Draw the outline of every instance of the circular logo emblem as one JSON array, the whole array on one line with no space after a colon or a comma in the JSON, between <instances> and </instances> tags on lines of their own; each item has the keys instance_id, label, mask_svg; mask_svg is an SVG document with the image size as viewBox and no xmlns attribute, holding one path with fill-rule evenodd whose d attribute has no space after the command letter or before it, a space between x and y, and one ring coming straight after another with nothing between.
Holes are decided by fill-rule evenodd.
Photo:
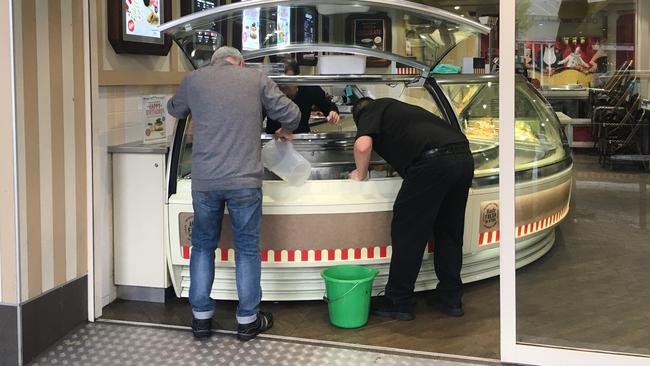
<instances>
[{"instance_id":1,"label":"circular logo emblem","mask_svg":"<svg viewBox=\"0 0 650 366\"><path fill-rule=\"evenodd\" d=\"M192 234L193 220L194 219L193 215L188 215L184 217L181 227L185 235L186 241L189 243L191 243Z\"/></svg>"},{"instance_id":2,"label":"circular logo emblem","mask_svg":"<svg viewBox=\"0 0 650 366\"><path fill-rule=\"evenodd\" d=\"M492 229L496 227L498 223L498 205L495 203L489 203L483 208L482 217L482 223L484 227L488 229Z\"/></svg>"}]
</instances>

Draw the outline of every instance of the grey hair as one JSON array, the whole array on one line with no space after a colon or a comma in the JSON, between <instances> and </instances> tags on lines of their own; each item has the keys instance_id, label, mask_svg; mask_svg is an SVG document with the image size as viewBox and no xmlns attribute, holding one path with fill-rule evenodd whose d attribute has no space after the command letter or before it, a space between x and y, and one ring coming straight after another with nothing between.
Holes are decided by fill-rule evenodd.
<instances>
[{"instance_id":1,"label":"grey hair","mask_svg":"<svg viewBox=\"0 0 650 366\"><path fill-rule=\"evenodd\" d=\"M218 61L224 60L227 58L233 58L236 62L240 62L244 59L241 53L238 49L232 47L226 46L222 46L215 51L212 56L211 61L212 65Z\"/></svg>"}]
</instances>

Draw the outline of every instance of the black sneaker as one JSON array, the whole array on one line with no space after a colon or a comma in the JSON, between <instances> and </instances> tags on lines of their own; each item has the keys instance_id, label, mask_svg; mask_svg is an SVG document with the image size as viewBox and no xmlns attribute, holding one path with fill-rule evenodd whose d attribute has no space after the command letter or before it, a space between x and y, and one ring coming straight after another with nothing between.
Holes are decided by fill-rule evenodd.
<instances>
[{"instance_id":1,"label":"black sneaker","mask_svg":"<svg viewBox=\"0 0 650 366\"><path fill-rule=\"evenodd\" d=\"M211 330L212 326L212 319L197 319L193 317L192 322L192 329L194 337L197 339L203 340L209 338L212 334Z\"/></svg>"},{"instance_id":2,"label":"black sneaker","mask_svg":"<svg viewBox=\"0 0 650 366\"><path fill-rule=\"evenodd\" d=\"M464 314L464 312L462 304L457 304L453 305L441 303L438 303L438 309L445 314L446 314L453 317L462 317Z\"/></svg>"},{"instance_id":3,"label":"black sneaker","mask_svg":"<svg viewBox=\"0 0 650 366\"><path fill-rule=\"evenodd\" d=\"M415 319L414 310L414 304L396 304L388 298L384 296L379 296L374 298L371 305L371 314L383 317L389 317L393 319L404 321L410 321Z\"/></svg>"},{"instance_id":4,"label":"black sneaker","mask_svg":"<svg viewBox=\"0 0 650 366\"><path fill-rule=\"evenodd\" d=\"M430 300L432 305L437 309L443 313L450 316L455 317L460 317L464 315L464 311L462 303L462 295L456 294L447 294L443 296L439 290L436 290L433 297Z\"/></svg>"},{"instance_id":5,"label":"black sneaker","mask_svg":"<svg viewBox=\"0 0 650 366\"><path fill-rule=\"evenodd\" d=\"M258 311L257 317L256 321L249 324L238 324L237 337L241 341L248 341L254 339L257 335L270 329L273 325L273 317L271 313L261 312L263 311Z\"/></svg>"}]
</instances>

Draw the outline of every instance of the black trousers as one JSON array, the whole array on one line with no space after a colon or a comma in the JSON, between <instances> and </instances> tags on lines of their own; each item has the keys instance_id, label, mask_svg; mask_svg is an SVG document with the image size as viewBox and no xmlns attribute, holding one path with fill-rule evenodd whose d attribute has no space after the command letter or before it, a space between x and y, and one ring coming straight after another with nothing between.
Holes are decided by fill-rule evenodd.
<instances>
[{"instance_id":1,"label":"black trousers","mask_svg":"<svg viewBox=\"0 0 650 366\"><path fill-rule=\"evenodd\" d=\"M462 297L462 283L460 275L462 264L462 252L465 212L469 189L473 180L474 164L472 156L469 150L465 153L448 153L417 161L408 168L393 208L393 217L391 227L392 249L389 278L385 292L386 297L396 303L409 303L413 301L414 286L421 267L426 244L433 234L434 242L434 267L438 280L437 291L439 299L450 305L460 304Z\"/></svg>"}]
</instances>

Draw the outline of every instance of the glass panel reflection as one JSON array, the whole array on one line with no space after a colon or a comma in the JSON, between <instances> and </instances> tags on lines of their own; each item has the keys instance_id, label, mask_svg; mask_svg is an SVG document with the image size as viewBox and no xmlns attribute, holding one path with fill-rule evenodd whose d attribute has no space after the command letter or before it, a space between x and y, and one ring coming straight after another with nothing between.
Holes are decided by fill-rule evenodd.
<instances>
[{"instance_id":1,"label":"glass panel reflection","mask_svg":"<svg viewBox=\"0 0 650 366\"><path fill-rule=\"evenodd\" d=\"M354 45L410 58L425 65L434 66L457 44L477 33L487 33L489 28L456 15L439 9L417 4L381 0L345 1L338 0L318 1L301 0L281 2L273 1L260 1L237 3L200 12L162 26L175 40L197 69L209 62L212 53L219 47L227 44L247 52L252 52L267 49L276 49L280 51L287 46L310 45L318 42L344 46ZM381 60L376 60L376 66L381 66ZM319 35L319 28L332 31L324 31ZM315 55L306 55L313 60Z\"/></svg>"},{"instance_id":2,"label":"glass panel reflection","mask_svg":"<svg viewBox=\"0 0 650 366\"><path fill-rule=\"evenodd\" d=\"M646 60L635 60L635 55L650 46L634 34L634 24L640 19L646 22L650 14L648 4L637 7L635 2L613 1L553 1L529 0L518 4L517 35L518 69L552 105L566 135L566 143L573 148L573 165L568 174L559 173L551 177L534 179L521 193L544 198L534 205L525 207L519 205L520 196L518 191L516 214L518 246L527 241L520 232L531 229L530 225L522 226L527 217L534 217L533 230L541 224L548 241L547 253L536 262L519 270L517 274L517 337L519 342L623 353L650 354L648 322L650 316L647 263L649 230L648 201L649 115L644 106L649 95L645 73L638 71ZM518 98L515 102L517 114L516 139L532 133L537 138L536 130L521 130L519 116L536 110L535 100ZM544 138L531 143L543 151L544 141L556 141L565 137L545 133ZM548 211L547 202L566 202L558 212ZM527 158L523 150L515 151L517 161ZM551 188L549 179L557 183Z\"/></svg>"}]
</instances>

